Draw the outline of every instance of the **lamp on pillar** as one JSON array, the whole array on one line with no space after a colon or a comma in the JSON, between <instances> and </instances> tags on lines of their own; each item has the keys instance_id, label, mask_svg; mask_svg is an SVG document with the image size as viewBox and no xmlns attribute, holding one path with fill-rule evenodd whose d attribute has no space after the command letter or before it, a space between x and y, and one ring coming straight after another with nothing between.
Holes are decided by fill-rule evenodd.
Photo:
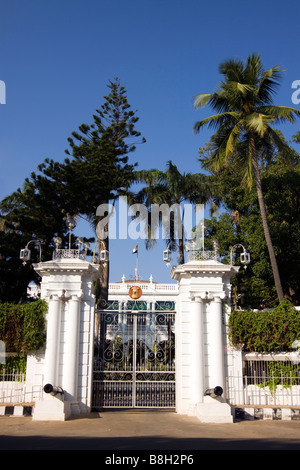
<instances>
[{"instance_id":1,"label":"lamp on pillar","mask_svg":"<svg viewBox=\"0 0 300 470\"><path fill-rule=\"evenodd\" d=\"M77 245L79 250L81 249L79 248L83 245L84 241L83 243L83 238L81 237L77 237L76 242Z\"/></svg>"},{"instance_id":2,"label":"lamp on pillar","mask_svg":"<svg viewBox=\"0 0 300 470\"><path fill-rule=\"evenodd\" d=\"M54 240L53 240L57 251L58 248L59 250L59 246L60 247L62 243L62 239L59 237L55 237Z\"/></svg>"},{"instance_id":3,"label":"lamp on pillar","mask_svg":"<svg viewBox=\"0 0 300 470\"><path fill-rule=\"evenodd\" d=\"M101 250L100 251L100 262L104 264L106 264L109 260L109 252L106 248L104 243L102 239L99 243L99 245L103 245L104 248Z\"/></svg>"},{"instance_id":4,"label":"lamp on pillar","mask_svg":"<svg viewBox=\"0 0 300 470\"><path fill-rule=\"evenodd\" d=\"M69 251L71 248L71 234L72 230L75 226L76 225L75 220L74 218L69 215L71 214L67 214L65 221L69 231Z\"/></svg>"},{"instance_id":5,"label":"lamp on pillar","mask_svg":"<svg viewBox=\"0 0 300 470\"><path fill-rule=\"evenodd\" d=\"M88 242L84 242L83 244L83 248L86 255L90 247L90 244Z\"/></svg>"},{"instance_id":6,"label":"lamp on pillar","mask_svg":"<svg viewBox=\"0 0 300 470\"><path fill-rule=\"evenodd\" d=\"M110 255L109 257L109 252L106 248L103 240L98 240L95 244L94 250L92 256L92 263L96 263L99 262L103 264L105 267L105 264L109 261ZM99 248L99 255L96 252L96 248L98 244ZM88 244L84 244L84 248L87 245L90 245ZM103 249L100 248L102 244L103 248ZM87 249L89 249L89 246L88 247Z\"/></svg>"},{"instance_id":7,"label":"lamp on pillar","mask_svg":"<svg viewBox=\"0 0 300 470\"><path fill-rule=\"evenodd\" d=\"M172 252L167 246L167 249L163 251L163 261L166 262L167 266L169 266L170 262L171 262L173 257Z\"/></svg>"},{"instance_id":8,"label":"lamp on pillar","mask_svg":"<svg viewBox=\"0 0 300 470\"><path fill-rule=\"evenodd\" d=\"M247 265L249 265L251 260L250 255L250 254L245 248L242 244L237 244L232 247L231 246L230 259L230 264L233 265L233 255L234 249L238 248L242 248L243 250L243 251L240 256L240 263L244 265L244 269L248 268L247 267Z\"/></svg>"},{"instance_id":9,"label":"lamp on pillar","mask_svg":"<svg viewBox=\"0 0 300 470\"><path fill-rule=\"evenodd\" d=\"M173 254L171 248L172 247L178 249L179 249L179 244L178 244L174 241L172 241L168 243L167 249L163 251L163 261L167 263L166 264L168 267L173 258ZM187 251L186 247L185 248Z\"/></svg>"},{"instance_id":10,"label":"lamp on pillar","mask_svg":"<svg viewBox=\"0 0 300 470\"><path fill-rule=\"evenodd\" d=\"M25 248L20 250L20 259L23 260L23 263L25 266L26 262L30 261L31 257L31 251L28 247L30 243L34 243L35 245L39 247L39 260L41 263L41 240L39 239L35 239L37 240L32 240L28 242Z\"/></svg>"}]
</instances>

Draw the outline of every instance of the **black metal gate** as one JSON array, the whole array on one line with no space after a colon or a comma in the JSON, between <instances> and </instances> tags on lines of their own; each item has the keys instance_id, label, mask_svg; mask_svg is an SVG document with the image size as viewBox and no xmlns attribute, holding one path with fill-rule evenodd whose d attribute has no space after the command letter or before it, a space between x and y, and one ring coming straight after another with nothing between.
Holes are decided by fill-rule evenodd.
<instances>
[{"instance_id":1,"label":"black metal gate","mask_svg":"<svg viewBox=\"0 0 300 470\"><path fill-rule=\"evenodd\" d=\"M175 408L175 312L167 309L171 303L157 302L153 311L145 311L146 305L141 302L135 302L130 305L126 305L126 311L114 310L116 306L112 301L106 310L98 312L100 327L98 356L94 359L93 396L92 403L93 409L114 408Z\"/></svg>"}]
</instances>

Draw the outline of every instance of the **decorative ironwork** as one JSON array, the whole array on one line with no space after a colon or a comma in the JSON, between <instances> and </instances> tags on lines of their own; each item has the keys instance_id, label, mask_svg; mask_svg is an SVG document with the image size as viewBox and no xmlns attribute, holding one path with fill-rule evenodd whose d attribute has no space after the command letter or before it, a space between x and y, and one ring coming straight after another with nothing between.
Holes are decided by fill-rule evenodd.
<instances>
[{"instance_id":1,"label":"decorative ironwork","mask_svg":"<svg viewBox=\"0 0 300 470\"><path fill-rule=\"evenodd\" d=\"M136 300L130 300L124 301L112 300L106 301L101 299L98 304L98 310L115 311L122 311L126 310L127 312L138 311L153 312L164 311L168 312L169 311L175 311L175 301L161 301L151 302L147 303L146 301Z\"/></svg>"},{"instance_id":2,"label":"decorative ironwork","mask_svg":"<svg viewBox=\"0 0 300 470\"><path fill-rule=\"evenodd\" d=\"M53 254L53 259L72 259L77 258L82 260L86 260L86 258L87 254L79 249L56 249Z\"/></svg>"},{"instance_id":3,"label":"decorative ironwork","mask_svg":"<svg viewBox=\"0 0 300 470\"><path fill-rule=\"evenodd\" d=\"M109 310L109 304L107 310L98 312L100 327L100 339L98 356L95 360L93 384L93 408L118 407L132 408L136 407L175 408L175 313L167 310L156 312L139 310L123 311Z\"/></svg>"},{"instance_id":4,"label":"decorative ironwork","mask_svg":"<svg viewBox=\"0 0 300 470\"><path fill-rule=\"evenodd\" d=\"M219 261L220 256L218 251L213 251L195 250L191 250L187 252L187 258L188 262L191 261L214 260Z\"/></svg>"},{"instance_id":5,"label":"decorative ironwork","mask_svg":"<svg viewBox=\"0 0 300 470\"><path fill-rule=\"evenodd\" d=\"M59 248L53 252L53 259L57 259L78 258L84 260L86 260L86 253L77 249L61 249Z\"/></svg>"}]
</instances>

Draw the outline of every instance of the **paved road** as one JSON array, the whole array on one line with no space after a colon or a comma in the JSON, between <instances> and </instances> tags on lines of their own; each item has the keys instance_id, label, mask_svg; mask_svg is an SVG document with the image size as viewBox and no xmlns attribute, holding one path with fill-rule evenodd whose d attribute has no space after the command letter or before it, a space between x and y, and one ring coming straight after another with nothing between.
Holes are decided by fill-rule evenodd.
<instances>
[{"instance_id":1,"label":"paved road","mask_svg":"<svg viewBox=\"0 0 300 470\"><path fill-rule=\"evenodd\" d=\"M0 416L0 450L102 450L103 456L132 451L171 451L175 452L182 451L194 452L204 450L300 450L300 421L265 421L261 420L236 422L231 424L202 424L197 418L179 415L168 412L152 412L123 411L115 412L92 413L86 416L62 422L40 422L32 421L31 417L18 417Z\"/></svg>"}]
</instances>

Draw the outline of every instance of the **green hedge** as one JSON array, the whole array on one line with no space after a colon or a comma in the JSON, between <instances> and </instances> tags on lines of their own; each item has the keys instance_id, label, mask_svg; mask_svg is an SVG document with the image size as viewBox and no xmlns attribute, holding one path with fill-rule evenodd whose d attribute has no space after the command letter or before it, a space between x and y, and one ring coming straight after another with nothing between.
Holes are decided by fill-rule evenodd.
<instances>
[{"instance_id":1,"label":"green hedge","mask_svg":"<svg viewBox=\"0 0 300 470\"><path fill-rule=\"evenodd\" d=\"M12 371L16 371L24 374L26 373L27 361L27 356L22 356L18 355L16 356L11 356L7 357L4 364L0 364L0 375L4 373L11 373Z\"/></svg>"},{"instance_id":2,"label":"green hedge","mask_svg":"<svg viewBox=\"0 0 300 470\"><path fill-rule=\"evenodd\" d=\"M235 347L243 347L244 351L259 352L271 352L286 351L290 350L294 341L300 338L300 314L288 300L284 300L273 310L268 312L236 311L232 312L229 318L229 337L231 344Z\"/></svg>"},{"instance_id":3,"label":"green hedge","mask_svg":"<svg viewBox=\"0 0 300 470\"><path fill-rule=\"evenodd\" d=\"M19 304L4 303L0 304L0 338L5 344L6 348L6 352L15 352L19 354L26 355L30 351L35 351L44 346L46 337L45 329L46 323L45 315L47 311L47 303L43 300L39 300L31 303L18 305Z\"/></svg>"}]
</instances>

